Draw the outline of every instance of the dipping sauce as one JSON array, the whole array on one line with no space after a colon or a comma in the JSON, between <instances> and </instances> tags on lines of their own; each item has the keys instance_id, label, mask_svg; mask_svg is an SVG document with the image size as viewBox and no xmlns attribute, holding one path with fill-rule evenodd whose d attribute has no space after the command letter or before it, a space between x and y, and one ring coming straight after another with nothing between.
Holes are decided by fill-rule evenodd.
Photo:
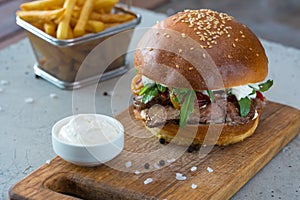
<instances>
[{"instance_id":1,"label":"dipping sauce","mask_svg":"<svg viewBox=\"0 0 300 200\"><path fill-rule=\"evenodd\" d=\"M81 114L71 117L69 121L61 127L56 136L65 143L81 145L92 145L109 143L119 136L121 130L118 124L113 121L108 119L109 118L102 117L98 115Z\"/></svg>"}]
</instances>

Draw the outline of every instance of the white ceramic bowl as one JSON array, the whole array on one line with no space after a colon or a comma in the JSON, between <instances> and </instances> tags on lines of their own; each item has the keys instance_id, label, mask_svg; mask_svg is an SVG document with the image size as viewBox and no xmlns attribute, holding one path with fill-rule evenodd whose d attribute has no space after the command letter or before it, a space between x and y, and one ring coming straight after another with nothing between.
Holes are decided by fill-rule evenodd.
<instances>
[{"instance_id":1,"label":"white ceramic bowl","mask_svg":"<svg viewBox=\"0 0 300 200\"><path fill-rule=\"evenodd\" d=\"M96 166L111 160L119 154L123 150L124 144L124 128L121 123L117 120L111 117L105 115L95 114L79 114L86 116L95 116L97 119L105 121L113 125L118 132L117 136L105 141L93 142L93 144L82 144L74 143L66 141L59 136L61 128L67 124L75 116L70 116L63 119L59 121L53 126L52 131L52 144L54 152L63 159L76 165L83 166Z\"/></svg>"}]
</instances>

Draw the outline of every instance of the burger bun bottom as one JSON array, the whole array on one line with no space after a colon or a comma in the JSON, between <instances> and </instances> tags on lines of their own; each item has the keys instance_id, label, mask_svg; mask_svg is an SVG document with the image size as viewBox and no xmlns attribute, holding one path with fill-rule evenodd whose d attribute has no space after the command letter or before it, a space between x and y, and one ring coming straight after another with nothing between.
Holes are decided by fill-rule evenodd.
<instances>
[{"instance_id":1,"label":"burger bun bottom","mask_svg":"<svg viewBox=\"0 0 300 200\"><path fill-rule=\"evenodd\" d=\"M188 125L184 128L179 129L179 126L176 124L167 124L162 127L149 128L144 122L145 127L154 135L159 138L163 138L167 142L171 142L180 145L186 146L200 144L224 146L242 141L253 134L257 128L261 113L262 112L258 111L258 116L254 119L245 124L232 125L224 124L214 124Z\"/></svg>"}]
</instances>

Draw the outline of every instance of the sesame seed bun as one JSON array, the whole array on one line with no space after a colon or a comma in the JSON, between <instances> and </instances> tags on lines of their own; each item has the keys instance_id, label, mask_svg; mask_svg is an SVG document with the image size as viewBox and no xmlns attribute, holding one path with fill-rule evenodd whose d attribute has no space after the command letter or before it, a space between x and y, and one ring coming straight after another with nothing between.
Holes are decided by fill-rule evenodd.
<instances>
[{"instance_id":1,"label":"sesame seed bun","mask_svg":"<svg viewBox=\"0 0 300 200\"><path fill-rule=\"evenodd\" d=\"M250 83L255 83L263 81L266 77L268 72L268 61L263 47L256 35L246 26L226 14L204 9L199 10L187 10L178 13L159 22L148 31L141 40L135 53L134 62L135 66L141 74L159 83L161 83L170 87L185 88L191 87L195 90L220 89L229 88Z\"/></svg>"},{"instance_id":2,"label":"sesame seed bun","mask_svg":"<svg viewBox=\"0 0 300 200\"><path fill-rule=\"evenodd\" d=\"M256 35L246 26L236 20L232 17L224 13L220 13L205 9L200 10L187 10L178 13L159 22L147 31L140 41L134 57L134 63L139 72L138 77L142 75L156 82L164 85L168 87L183 88L191 88L197 91L208 90L214 90L230 88L237 86L260 82L264 80L268 73L268 61L263 47ZM181 145L202 144L206 144L227 145L241 141L253 134L258 126L261 110L257 110L257 117L242 124L232 124L228 123L214 124L205 124L193 125L187 124L185 128L180 129L178 124L172 123L168 123L161 127L149 127L144 123L146 128L159 138L163 138L168 142L173 142ZM206 138L209 128L223 130L215 141ZM132 83L132 91L136 96L141 87L141 83L137 84L135 78ZM134 112L136 118L145 122L145 118L142 117L140 110L136 109ZM179 129L182 134L177 134Z\"/></svg>"}]
</instances>

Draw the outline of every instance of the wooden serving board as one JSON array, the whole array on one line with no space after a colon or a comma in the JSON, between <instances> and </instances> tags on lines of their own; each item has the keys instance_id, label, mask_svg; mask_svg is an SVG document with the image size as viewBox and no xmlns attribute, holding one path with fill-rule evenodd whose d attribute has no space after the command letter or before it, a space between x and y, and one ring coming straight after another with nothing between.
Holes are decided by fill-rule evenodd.
<instances>
[{"instance_id":1,"label":"wooden serving board","mask_svg":"<svg viewBox=\"0 0 300 200\"><path fill-rule=\"evenodd\" d=\"M89 168L76 166L56 157L49 164L45 164L11 188L9 192L10 198L14 200L27 199L74 199L78 198L87 199L208 199L228 199L234 194L265 165L293 138L300 132L300 111L278 103L268 102L264 110L258 127L254 135L242 142L225 147L214 147L207 156L201 157L198 152L189 153L185 152L173 162L169 161L170 156L177 156L172 154L173 150L183 150L176 146L159 144L156 138L150 135L139 121L135 120L128 109L116 117L125 125L125 147L122 153L107 165ZM187 180L176 180L176 173L181 173ZM161 166L156 163L163 159L166 165ZM152 182L148 184L143 183L148 178L152 178ZM147 161L150 165L150 170L143 167ZM194 166L198 167L196 171L189 170ZM196 184L198 188L192 189L191 184ZM207 167L213 168L213 172L208 172ZM134 174L135 170L139 170L141 174Z\"/></svg>"}]
</instances>

